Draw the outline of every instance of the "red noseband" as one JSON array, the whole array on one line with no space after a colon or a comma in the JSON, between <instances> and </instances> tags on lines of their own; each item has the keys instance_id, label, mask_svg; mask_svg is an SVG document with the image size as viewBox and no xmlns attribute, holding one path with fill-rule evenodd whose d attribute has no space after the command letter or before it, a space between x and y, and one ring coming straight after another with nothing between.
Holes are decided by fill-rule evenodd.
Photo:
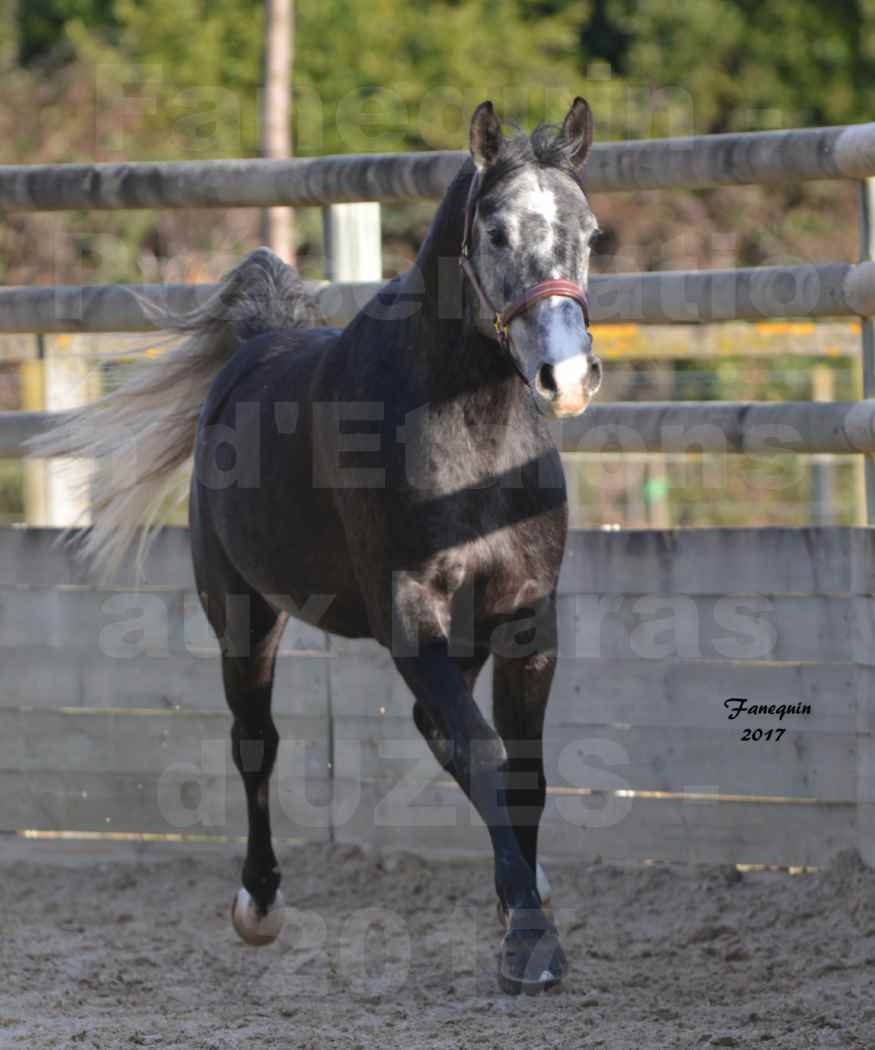
<instances>
[{"instance_id":1,"label":"red noseband","mask_svg":"<svg viewBox=\"0 0 875 1050\"><path fill-rule=\"evenodd\" d=\"M470 185L465 211L463 236L459 260L460 266L484 306L494 317L494 327L500 344L507 348L511 343L509 327L512 321L526 312L535 304L543 299L556 296L572 299L580 305L586 327L590 326L590 309L588 297L584 288L571 280L563 279L551 279L540 282L525 291L521 297L507 305L502 311L497 310L484 289L470 260L470 242L477 194L480 184L479 175L475 174Z\"/></svg>"}]
</instances>

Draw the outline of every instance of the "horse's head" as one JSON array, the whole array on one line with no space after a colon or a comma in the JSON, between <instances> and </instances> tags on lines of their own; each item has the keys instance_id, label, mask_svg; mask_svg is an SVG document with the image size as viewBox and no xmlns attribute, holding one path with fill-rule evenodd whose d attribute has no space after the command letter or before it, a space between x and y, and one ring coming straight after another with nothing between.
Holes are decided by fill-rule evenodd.
<instances>
[{"instance_id":1,"label":"horse's head","mask_svg":"<svg viewBox=\"0 0 875 1050\"><path fill-rule=\"evenodd\" d=\"M580 173L592 141L592 116L587 101L577 97L560 128L540 127L530 137L520 134L506 139L491 103L485 101L475 110L470 127L470 149L476 170L467 204L461 264L476 295L475 312L477 327L504 346L544 414L561 418L581 414L601 383L601 362L593 355L586 290L591 240L598 227L581 184Z\"/></svg>"}]
</instances>

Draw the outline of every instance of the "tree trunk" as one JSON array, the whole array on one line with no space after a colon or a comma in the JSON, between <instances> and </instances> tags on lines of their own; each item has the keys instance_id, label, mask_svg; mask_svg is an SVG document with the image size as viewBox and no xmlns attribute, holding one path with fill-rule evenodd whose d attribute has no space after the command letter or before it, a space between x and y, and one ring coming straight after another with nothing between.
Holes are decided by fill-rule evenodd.
<instances>
[{"instance_id":1,"label":"tree trunk","mask_svg":"<svg viewBox=\"0 0 875 1050\"><path fill-rule=\"evenodd\" d=\"M265 0L265 72L262 96L261 153L264 158L284 158L291 155L291 83L294 49L294 0ZM264 210L262 214L262 241L288 263L295 263L294 215L291 208L278 207Z\"/></svg>"}]
</instances>

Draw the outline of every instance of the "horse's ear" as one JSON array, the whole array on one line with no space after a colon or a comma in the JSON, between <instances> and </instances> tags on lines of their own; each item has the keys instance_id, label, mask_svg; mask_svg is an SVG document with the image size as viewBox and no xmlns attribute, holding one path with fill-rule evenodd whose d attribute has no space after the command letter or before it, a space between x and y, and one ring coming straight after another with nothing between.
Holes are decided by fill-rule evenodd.
<instances>
[{"instance_id":1,"label":"horse's ear","mask_svg":"<svg viewBox=\"0 0 875 1050\"><path fill-rule=\"evenodd\" d=\"M500 122L495 112L491 101L484 101L476 109L472 117L469 136L471 156L478 170L482 171L494 163L501 148L503 137Z\"/></svg>"},{"instance_id":2,"label":"horse's ear","mask_svg":"<svg viewBox=\"0 0 875 1050\"><path fill-rule=\"evenodd\" d=\"M593 137L593 118L591 109L587 101L578 95L574 100L570 109L563 122L561 136L571 149L571 160L576 168L582 166L589 152Z\"/></svg>"}]
</instances>

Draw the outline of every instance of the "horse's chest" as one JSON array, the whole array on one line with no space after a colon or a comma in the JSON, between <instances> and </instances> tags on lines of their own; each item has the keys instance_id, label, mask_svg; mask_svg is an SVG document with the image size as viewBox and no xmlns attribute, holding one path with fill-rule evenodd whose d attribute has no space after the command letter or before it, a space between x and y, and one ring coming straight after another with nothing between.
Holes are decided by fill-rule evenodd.
<instances>
[{"instance_id":1,"label":"horse's chest","mask_svg":"<svg viewBox=\"0 0 875 1050\"><path fill-rule=\"evenodd\" d=\"M563 478L557 456L555 470L536 475L538 455L529 455L521 462L492 463L486 472L474 457L442 457L440 465L433 463L431 498L417 507L425 512L421 521L413 522L414 544L427 544L426 562L431 562L426 572L440 590L453 591L464 583L466 592L473 593L478 616L501 615L519 607L527 596L548 594L555 586L564 546L566 513Z\"/></svg>"},{"instance_id":2,"label":"horse's chest","mask_svg":"<svg viewBox=\"0 0 875 1050\"><path fill-rule=\"evenodd\" d=\"M549 594L555 587L562 555L561 523L544 520L536 528L534 522L500 530L487 536L472 549L469 564L478 615L485 617L509 614L533 599Z\"/></svg>"}]
</instances>

